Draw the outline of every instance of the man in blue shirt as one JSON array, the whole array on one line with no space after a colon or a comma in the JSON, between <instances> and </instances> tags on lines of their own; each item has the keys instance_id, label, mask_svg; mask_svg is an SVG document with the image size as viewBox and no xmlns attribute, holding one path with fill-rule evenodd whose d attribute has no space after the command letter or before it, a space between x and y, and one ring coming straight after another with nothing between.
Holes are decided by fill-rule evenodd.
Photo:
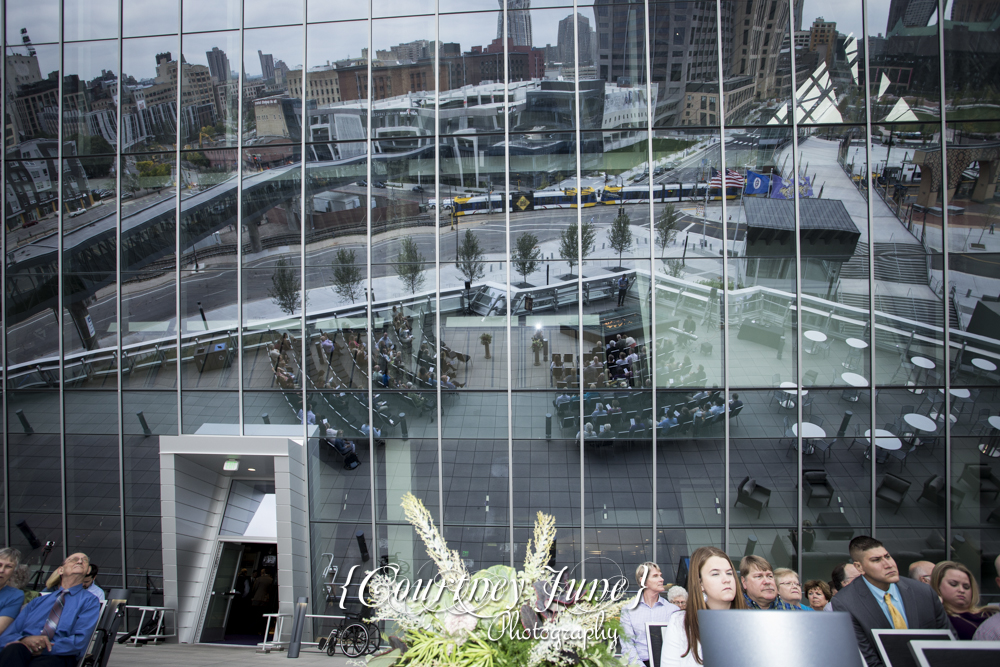
<instances>
[{"instance_id":1,"label":"man in blue shirt","mask_svg":"<svg viewBox=\"0 0 1000 667\"><path fill-rule=\"evenodd\" d=\"M21 555L17 549L11 548L0 549L0 633L6 630L9 625L16 619L23 605L24 599L24 592L7 584L9 579L19 566Z\"/></svg>"},{"instance_id":2,"label":"man in blue shirt","mask_svg":"<svg viewBox=\"0 0 1000 667\"><path fill-rule=\"evenodd\" d=\"M0 638L0 645L5 646L0 653L0 667L73 667L86 649L100 614L100 604L96 596L84 589L83 582L89 571L89 559L84 553L75 553L67 558L57 572L61 575L60 588L50 594L37 598L27 605Z\"/></svg>"},{"instance_id":3,"label":"man in blue shirt","mask_svg":"<svg viewBox=\"0 0 1000 667\"><path fill-rule=\"evenodd\" d=\"M84 588L98 598L99 602L104 602L106 598L105 591L96 583L96 579L99 573L99 569L98 565L92 563L90 566L89 572L83 583Z\"/></svg>"}]
</instances>

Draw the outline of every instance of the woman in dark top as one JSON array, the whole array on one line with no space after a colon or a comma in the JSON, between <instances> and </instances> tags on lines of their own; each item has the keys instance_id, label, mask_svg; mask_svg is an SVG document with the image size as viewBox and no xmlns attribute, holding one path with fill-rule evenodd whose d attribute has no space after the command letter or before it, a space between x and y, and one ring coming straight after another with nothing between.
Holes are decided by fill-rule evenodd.
<instances>
[{"instance_id":1,"label":"woman in dark top","mask_svg":"<svg viewBox=\"0 0 1000 667\"><path fill-rule=\"evenodd\" d=\"M963 564L952 561L942 561L935 566L931 576L931 586L940 597L956 635L959 640L971 640L979 626L991 615L997 613L998 609L979 605L979 590L975 579L970 570Z\"/></svg>"}]
</instances>

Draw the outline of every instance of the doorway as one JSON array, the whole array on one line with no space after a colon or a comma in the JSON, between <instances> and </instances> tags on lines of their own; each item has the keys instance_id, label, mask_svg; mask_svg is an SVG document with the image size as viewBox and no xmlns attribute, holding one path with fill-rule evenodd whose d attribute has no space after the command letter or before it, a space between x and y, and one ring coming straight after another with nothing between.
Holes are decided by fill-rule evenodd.
<instances>
[{"instance_id":1,"label":"doorway","mask_svg":"<svg viewBox=\"0 0 1000 667\"><path fill-rule=\"evenodd\" d=\"M215 572L200 639L204 643L255 645L263 641L266 624L265 614L278 612L277 543L219 541Z\"/></svg>"}]
</instances>

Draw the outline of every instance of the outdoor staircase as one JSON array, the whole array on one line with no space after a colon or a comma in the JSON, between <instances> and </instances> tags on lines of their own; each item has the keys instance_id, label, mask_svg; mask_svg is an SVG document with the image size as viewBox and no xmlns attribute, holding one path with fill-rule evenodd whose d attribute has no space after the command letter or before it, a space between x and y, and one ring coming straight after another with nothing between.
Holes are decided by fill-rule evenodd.
<instances>
[{"instance_id":1,"label":"outdoor staircase","mask_svg":"<svg viewBox=\"0 0 1000 667\"><path fill-rule=\"evenodd\" d=\"M842 265L840 276L841 279L853 279L868 280L869 276L869 257L868 259L869 248L868 244L864 242L858 242L856 248L855 253L850 260Z\"/></svg>"},{"instance_id":2,"label":"outdoor staircase","mask_svg":"<svg viewBox=\"0 0 1000 667\"><path fill-rule=\"evenodd\" d=\"M941 300L906 296L880 295L875 295L875 311L939 327L943 325L943 309ZM867 309L869 305L869 299L867 295L850 294L842 292L840 295L842 303L856 308ZM961 330L958 316L952 306L949 315L950 328ZM850 327L859 331L851 331L849 335L856 335L861 333L861 327ZM844 325L846 334L848 325Z\"/></svg>"},{"instance_id":3,"label":"outdoor staircase","mask_svg":"<svg viewBox=\"0 0 1000 667\"><path fill-rule=\"evenodd\" d=\"M928 285L927 254L921 244L911 243L875 243L874 250L874 276L876 280L880 280L898 283Z\"/></svg>"}]
</instances>

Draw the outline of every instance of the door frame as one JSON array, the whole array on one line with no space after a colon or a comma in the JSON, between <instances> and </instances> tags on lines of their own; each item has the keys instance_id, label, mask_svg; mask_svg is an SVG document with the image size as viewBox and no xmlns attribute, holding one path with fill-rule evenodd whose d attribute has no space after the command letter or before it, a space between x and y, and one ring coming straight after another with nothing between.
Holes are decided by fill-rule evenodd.
<instances>
[{"instance_id":1,"label":"door frame","mask_svg":"<svg viewBox=\"0 0 1000 667\"><path fill-rule=\"evenodd\" d=\"M201 638L204 630L204 625L207 620L207 612L212 599L211 593L222 554L224 545L228 543L233 543L245 545L252 544L264 544L275 545L277 551L277 540L266 538L245 538L238 536L218 536L215 540L211 569L202 586L201 596L202 600L198 624L196 630L197 643L210 643L215 644L215 642L202 642ZM237 566L237 577L239 569Z\"/></svg>"}]
</instances>

